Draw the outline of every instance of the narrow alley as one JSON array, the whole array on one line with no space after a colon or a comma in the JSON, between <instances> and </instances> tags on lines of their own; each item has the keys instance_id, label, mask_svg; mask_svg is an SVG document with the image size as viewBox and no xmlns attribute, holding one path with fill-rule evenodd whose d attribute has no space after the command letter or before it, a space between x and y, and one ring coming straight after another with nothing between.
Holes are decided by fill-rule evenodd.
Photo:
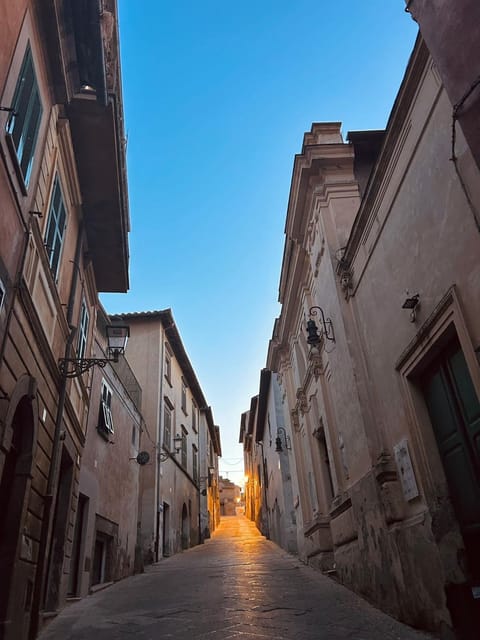
<instances>
[{"instance_id":1,"label":"narrow alley","mask_svg":"<svg viewBox=\"0 0 480 640\"><path fill-rule=\"evenodd\" d=\"M212 539L201 545L149 567L146 573L126 579L64 609L40 636L40 640L113 640L134 637L139 640L167 638L196 640L242 638L274 638L278 640L341 640L412 640L430 637L413 630L372 607L359 597L313 569L305 566L260 535L254 524L243 516L222 517L220 526Z\"/></svg>"}]
</instances>

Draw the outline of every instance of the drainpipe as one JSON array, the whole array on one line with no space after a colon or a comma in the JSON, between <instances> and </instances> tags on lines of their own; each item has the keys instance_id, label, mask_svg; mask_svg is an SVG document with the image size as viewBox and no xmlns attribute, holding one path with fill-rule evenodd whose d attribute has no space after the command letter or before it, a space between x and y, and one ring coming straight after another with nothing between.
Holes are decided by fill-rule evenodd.
<instances>
[{"instance_id":1,"label":"drainpipe","mask_svg":"<svg viewBox=\"0 0 480 640\"><path fill-rule=\"evenodd\" d=\"M58 479L61 456L62 443L64 436L62 427L67 390L67 379L64 375L60 377L59 393L51 458L46 493L44 499L44 506L35 584L32 600L32 620L29 638L33 640L38 632L42 596L45 590L48 568L49 555L53 530L53 516L55 512L58 484ZM81 223L79 228L69 297L66 318L70 331L66 341L64 354L65 358L71 358L71 350L76 331L76 327L72 325L73 312L79 275L79 265L83 248L83 224Z\"/></svg>"}]
</instances>

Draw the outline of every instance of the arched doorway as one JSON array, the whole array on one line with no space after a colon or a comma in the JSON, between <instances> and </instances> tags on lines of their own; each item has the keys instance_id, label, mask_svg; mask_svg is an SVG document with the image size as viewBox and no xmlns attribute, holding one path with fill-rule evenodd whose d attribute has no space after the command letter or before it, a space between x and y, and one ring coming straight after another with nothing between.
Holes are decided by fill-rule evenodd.
<instances>
[{"instance_id":1,"label":"arched doorway","mask_svg":"<svg viewBox=\"0 0 480 640\"><path fill-rule=\"evenodd\" d=\"M189 546L190 538L190 531L188 510L186 505L184 502L182 509L181 537L181 546L182 550L188 549L190 545Z\"/></svg>"},{"instance_id":2,"label":"arched doorway","mask_svg":"<svg viewBox=\"0 0 480 640\"><path fill-rule=\"evenodd\" d=\"M24 639L28 632L33 584L33 566L32 547L29 535L25 528L25 522L27 502L30 489L35 428L35 420L31 396L23 395L15 408L11 422L7 422L6 429L11 436L10 443L5 442L10 435L3 436L3 445L7 449L0 484L0 513L9 516L0 518L0 637Z\"/></svg>"}]
</instances>

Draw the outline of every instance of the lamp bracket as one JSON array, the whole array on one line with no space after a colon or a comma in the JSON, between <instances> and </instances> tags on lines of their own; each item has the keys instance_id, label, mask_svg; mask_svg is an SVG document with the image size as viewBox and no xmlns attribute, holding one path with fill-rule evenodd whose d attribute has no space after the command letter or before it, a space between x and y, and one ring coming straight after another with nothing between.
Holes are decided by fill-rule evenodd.
<instances>
[{"instance_id":1,"label":"lamp bracket","mask_svg":"<svg viewBox=\"0 0 480 640\"><path fill-rule=\"evenodd\" d=\"M91 358L83 359L85 358L64 358L59 360L59 368L61 375L67 378L73 378L82 376L87 371L96 365L102 368L104 368L108 362L115 362L115 359Z\"/></svg>"},{"instance_id":2,"label":"lamp bracket","mask_svg":"<svg viewBox=\"0 0 480 640\"><path fill-rule=\"evenodd\" d=\"M335 342L334 330L332 322L330 318L325 318L324 312L322 308L318 306L312 306L309 310L309 316L312 317L320 315L320 319L322 326L322 335L327 340Z\"/></svg>"}]
</instances>

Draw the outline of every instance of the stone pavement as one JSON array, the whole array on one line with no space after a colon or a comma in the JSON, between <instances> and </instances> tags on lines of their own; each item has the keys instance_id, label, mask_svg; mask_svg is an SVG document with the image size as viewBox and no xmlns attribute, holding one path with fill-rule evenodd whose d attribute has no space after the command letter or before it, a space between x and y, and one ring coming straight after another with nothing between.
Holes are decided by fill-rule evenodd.
<instances>
[{"instance_id":1,"label":"stone pavement","mask_svg":"<svg viewBox=\"0 0 480 640\"><path fill-rule=\"evenodd\" d=\"M134 576L69 606L51 623L41 636L41 640L154 640L171 638L175 640L345 640L424 640L430 637L405 626L377 610L348 590L300 562L260 535L254 525L243 516L224 517L213 538L204 544L162 561L148 569L145 574Z\"/></svg>"}]
</instances>

